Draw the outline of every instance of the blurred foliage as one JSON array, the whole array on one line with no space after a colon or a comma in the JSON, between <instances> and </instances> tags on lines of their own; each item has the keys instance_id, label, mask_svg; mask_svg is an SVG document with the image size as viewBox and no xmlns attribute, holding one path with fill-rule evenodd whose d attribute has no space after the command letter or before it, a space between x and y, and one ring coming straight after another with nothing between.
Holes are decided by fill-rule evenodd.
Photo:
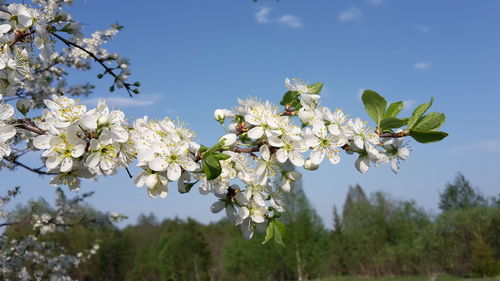
<instances>
[{"instance_id":1,"label":"blurred foliage","mask_svg":"<svg viewBox=\"0 0 500 281\"><path fill-rule=\"evenodd\" d=\"M238 228L225 220L205 225L190 219L167 219L160 222L153 214L141 215L136 223L120 229L108 224L100 224L93 227L76 226L63 233L58 232L47 235L43 239L54 241L66 249L76 253L89 247L95 241L99 241L100 249L95 257L81 266L74 276L77 280L229 280L310 280L351 281L399 280L403 281L430 280L433 275L438 280L499 280L495 279L464 279L494 276L500 274L500 198L486 198L459 173L452 184L447 184L441 195L440 206L442 213L431 215L413 201L397 200L384 193L366 194L360 185L350 186L341 213L334 207L332 229L327 229L307 199L299 181L295 183L290 194L285 194L288 209L280 219L286 225L285 248L273 243L261 244L264 238L263 230L256 233L252 240L244 240ZM36 211L41 213L54 211L48 203L41 199L24 206L18 206L14 215L21 218L36 205ZM6 227L4 234L13 239L26 235L33 230L28 224ZM88 205L78 205L79 213L91 218L102 214Z\"/></svg>"}]
</instances>

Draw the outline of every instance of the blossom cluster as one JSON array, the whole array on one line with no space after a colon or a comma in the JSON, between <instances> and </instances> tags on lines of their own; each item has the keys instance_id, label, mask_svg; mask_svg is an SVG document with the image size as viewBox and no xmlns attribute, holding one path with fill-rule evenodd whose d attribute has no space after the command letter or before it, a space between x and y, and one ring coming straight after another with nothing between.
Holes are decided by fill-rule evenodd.
<instances>
[{"instance_id":1,"label":"blossom cluster","mask_svg":"<svg viewBox=\"0 0 500 281\"><path fill-rule=\"evenodd\" d=\"M129 132L123 112L116 110L110 110L103 100L100 100L97 107L90 110L76 101L67 97L55 95L51 98L44 101L47 108L39 119L34 123L46 133L33 138L33 146L38 149L44 150L42 155L45 159L45 165L50 173L58 174L50 182L55 185L64 184L77 191L80 186L80 178L94 178L102 174L109 175L116 173L117 167L126 167L132 158L133 153L132 144L129 140Z\"/></svg>"},{"instance_id":2,"label":"blossom cluster","mask_svg":"<svg viewBox=\"0 0 500 281\"><path fill-rule=\"evenodd\" d=\"M11 149L9 145L9 141L15 136L16 132L15 128L8 123L14 114L14 108L9 104L3 103L2 99L2 95L0 95L0 162L5 156L9 156L11 152Z\"/></svg>"},{"instance_id":3,"label":"blossom cluster","mask_svg":"<svg viewBox=\"0 0 500 281\"><path fill-rule=\"evenodd\" d=\"M280 103L283 107L256 98L240 99L234 109L216 109L214 118L225 127L226 133L211 148L197 143L195 134L181 122L166 118L157 121L146 117L128 121L122 111L109 108L102 99L95 108L89 108L69 96L89 94L92 88L91 84L68 86L65 77L68 68L88 70L93 60L100 64L105 70L96 77L112 76L113 83L110 89L125 88L129 94L138 92L139 83L127 83L130 73L128 60L108 51L100 46L115 36L122 26L116 25L107 30L95 32L86 38L80 31L80 24L62 9L72 1L46 0L34 0L37 8L31 8L23 4L9 4L0 10L0 161L16 166L17 155L11 155L12 150L21 147L19 140L23 139L27 142L26 150L39 149L45 165L43 169L28 169L37 173L54 175L50 181L51 185L66 185L73 190L79 190L82 179L96 179L101 176L115 174L120 168L127 170L134 160L140 171L133 181L137 187L146 186L149 197L167 197L169 183L176 182L179 192L187 193L197 184L201 194L213 194L217 199L210 209L215 213L224 210L229 218L241 228L246 238L251 238L255 229L268 226L285 210L283 195L290 191L293 182L301 178L300 169L315 170L326 161L337 165L341 160L342 152L356 157L355 168L364 175L371 167L389 163L394 174L400 169L400 162L409 159L410 151L403 137L410 136L423 143L437 141L447 136L444 132L435 131L445 120L444 114L434 113L423 115L433 102L421 105L410 118L398 119L397 115L402 109L402 101L387 106L386 100L375 92L368 93L364 102L366 111L378 126L372 128L359 118L351 118L340 109L331 110L320 102L321 83L308 84L296 79L285 79L286 92ZM42 215L35 219L37 227L43 232L52 231L59 220ZM1 102L2 94L8 97L7 102L17 100L17 108L25 119L14 119L14 106ZM39 117L26 118L31 107L44 109ZM57 43L62 44L64 48L57 48Z\"/></svg>"},{"instance_id":4,"label":"blossom cluster","mask_svg":"<svg viewBox=\"0 0 500 281\"><path fill-rule=\"evenodd\" d=\"M19 193L19 187L9 191L7 195L0 198L0 219L5 220L1 225L16 225L31 222L35 232L18 239L7 239L5 235L0 236L0 276L5 280L75 280L71 277L75 267L95 256L100 247L96 242L86 250L73 254L69 253L59 245L46 241L43 236L47 233L66 230L68 226L62 226L66 223L77 220L78 225L88 226L89 220L83 220L77 212L75 206L91 194L87 193L70 199L66 198L61 189L57 190L56 210L50 213L37 213L35 204L25 218L18 218L4 209L5 205ZM98 213L91 221L100 225L110 224L111 220L100 218ZM102 214L105 216L116 217L116 214ZM14 218L22 221L10 221Z\"/></svg>"},{"instance_id":5,"label":"blossom cluster","mask_svg":"<svg viewBox=\"0 0 500 281\"><path fill-rule=\"evenodd\" d=\"M64 11L65 5L71 5L73 1L45 0L36 0L33 7L23 4L14 3L2 6L0 10L0 94L11 97L11 99L24 98L30 98L35 107L43 107L43 100L53 94L62 95L85 95L90 93L94 86L87 84L69 86L65 77L68 73L67 68L82 70L90 70L93 59L97 61L104 67L104 73L98 76L111 75L114 79L112 88L126 88L129 93L138 93L137 87L138 83L133 84L126 81L131 73L128 60L108 51L101 46L106 43L116 35L122 27L118 25L112 25L109 29L97 31L86 37L80 32L81 24L74 20L70 14ZM67 48L57 48L58 42Z\"/></svg>"},{"instance_id":6,"label":"blossom cluster","mask_svg":"<svg viewBox=\"0 0 500 281\"><path fill-rule=\"evenodd\" d=\"M214 111L215 118L222 124L228 123L227 132L211 149L194 142L195 134L180 122L175 122L168 118L156 121L145 117L137 119L129 124L122 111L109 109L104 100L99 101L97 107L90 109L71 98L55 95L43 101L46 107L39 118L34 119L38 134L32 141L34 148L41 150L48 173L56 175L49 181L53 185L66 185L75 190L79 189L82 178L96 178L102 175L113 175L120 168L126 168L135 160L142 171L134 180L137 187L146 186L150 197L165 197L168 193L168 183L177 181L179 192L187 192L198 182L201 194L213 194L219 199L210 209L215 213L225 209L227 215L236 225L240 225L245 236L250 239L256 227L265 227L269 220L285 211L282 194L290 191L292 183L302 177L293 167L314 170L326 159L333 164L340 163L341 151L357 155L356 168L362 173L366 173L370 165L391 162L392 171L397 172L399 160L406 160L410 152L401 138L380 139L379 135L358 118L350 119L339 108L334 111L321 105L319 91L297 79L294 83L287 78L285 84L288 90L298 94L296 108L287 107L283 110L267 101L263 102L255 98L239 100L239 105L232 110L222 109ZM0 115L11 115L12 107L5 104L5 110ZM208 173L215 167L215 176ZM300 124L294 121L297 116Z\"/></svg>"},{"instance_id":7,"label":"blossom cluster","mask_svg":"<svg viewBox=\"0 0 500 281\"><path fill-rule=\"evenodd\" d=\"M334 111L321 105L319 92L312 86L298 80L292 81L286 78L285 85L290 92L298 93L300 103L298 111L287 108L283 110L267 101L263 102L254 98L239 101L239 105L232 110L226 109L219 109L214 112L215 119L224 125L228 123L227 128L230 134L223 137L229 148L225 153L231 157L221 162L222 172L220 177L210 182L204 181L204 176L198 177L203 182L199 190L203 193L210 191L221 199L212 205L212 212L218 212L225 208L228 217L241 226L244 236L250 238L255 228L284 211L283 201L280 196L282 192L290 192L291 183L301 178L301 174L289 166L315 171L326 158L331 164L338 164L341 160L340 156L342 149L348 153L358 155L355 166L362 173L366 173L372 164L378 165L389 162L393 171L397 173L399 160L406 160L409 156L409 150L401 138L387 138L381 139L377 133L358 118L350 119L339 108ZM246 150L238 148L241 146L257 148L248 154L236 153ZM229 183L235 178L244 183L244 188ZM298 116L301 124L296 124L292 118Z\"/></svg>"}]
</instances>

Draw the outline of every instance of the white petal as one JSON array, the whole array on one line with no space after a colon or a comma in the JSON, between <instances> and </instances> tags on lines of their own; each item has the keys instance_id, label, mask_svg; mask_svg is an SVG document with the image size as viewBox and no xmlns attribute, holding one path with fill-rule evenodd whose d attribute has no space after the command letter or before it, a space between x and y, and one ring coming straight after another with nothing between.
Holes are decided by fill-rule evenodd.
<instances>
[{"instance_id":1,"label":"white petal","mask_svg":"<svg viewBox=\"0 0 500 281\"><path fill-rule=\"evenodd\" d=\"M340 155L339 151L335 150L329 150L327 157L332 164L338 164L340 161Z\"/></svg>"},{"instance_id":2,"label":"white petal","mask_svg":"<svg viewBox=\"0 0 500 281\"><path fill-rule=\"evenodd\" d=\"M409 149L405 147L402 147L398 149L398 153L397 154L398 158L402 159L403 160L407 160L409 158L410 154L410 153Z\"/></svg>"},{"instance_id":3,"label":"white petal","mask_svg":"<svg viewBox=\"0 0 500 281\"><path fill-rule=\"evenodd\" d=\"M262 145L260 148L261 157L266 160L269 160L270 158L270 151L267 145Z\"/></svg>"},{"instance_id":4,"label":"white petal","mask_svg":"<svg viewBox=\"0 0 500 281\"><path fill-rule=\"evenodd\" d=\"M361 136L357 135L355 135L353 141L354 139L354 142L355 146L359 149L363 149L364 147L364 140Z\"/></svg>"},{"instance_id":5,"label":"white petal","mask_svg":"<svg viewBox=\"0 0 500 281\"><path fill-rule=\"evenodd\" d=\"M287 193L290 192L291 188L291 186L290 181L286 180L285 180L283 184L281 186L282 190Z\"/></svg>"},{"instance_id":6,"label":"white petal","mask_svg":"<svg viewBox=\"0 0 500 281\"><path fill-rule=\"evenodd\" d=\"M236 202L241 205L247 205L249 201L247 197L246 197L244 192L238 192L235 196Z\"/></svg>"},{"instance_id":7,"label":"white petal","mask_svg":"<svg viewBox=\"0 0 500 281\"><path fill-rule=\"evenodd\" d=\"M65 157L61 163L60 171L63 172L68 172L72 169L73 161L71 157Z\"/></svg>"},{"instance_id":8,"label":"white petal","mask_svg":"<svg viewBox=\"0 0 500 281\"><path fill-rule=\"evenodd\" d=\"M93 130L97 128L97 123L98 115L96 114L84 114L80 120L80 122L84 127L88 129Z\"/></svg>"},{"instance_id":9,"label":"white petal","mask_svg":"<svg viewBox=\"0 0 500 281\"><path fill-rule=\"evenodd\" d=\"M287 151L283 149L279 149L276 153L276 159L281 163L285 163L288 158L288 153Z\"/></svg>"},{"instance_id":10,"label":"white petal","mask_svg":"<svg viewBox=\"0 0 500 281\"><path fill-rule=\"evenodd\" d=\"M249 137L253 139L257 139L263 136L264 132L263 128L259 126L258 126L249 130L247 134L248 134Z\"/></svg>"},{"instance_id":11,"label":"white petal","mask_svg":"<svg viewBox=\"0 0 500 281\"><path fill-rule=\"evenodd\" d=\"M357 168L360 173L365 174L368 170L370 166L369 158L359 156L355 163L355 167Z\"/></svg>"},{"instance_id":12,"label":"white petal","mask_svg":"<svg viewBox=\"0 0 500 281\"><path fill-rule=\"evenodd\" d=\"M238 212L238 215L242 220L247 218L250 214L250 212L247 207L241 207Z\"/></svg>"},{"instance_id":13,"label":"white petal","mask_svg":"<svg viewBox=\"0 0 500 281\"><path fill-rule=\"evenodd\" d=\"M113 124L115 124L123 122L125 118L125 116L123 112L119 110L114 110L110 113L109 118L109 122Z\"/></svg>"},{"instance_id":14,"label":"white petal","mask_svg":"<svg viewBox=\"0 0 500 281\"><path fill-rule=\"evenodd\" d=\"M145 184L147 177L146 175L141 174L135 178L134 183L137 187L141 187Z\"/></svg>"},{"instance_id":15,"label":"white petal","mask_svg":"<svg viewBox=\"0 0 500 281\"><path fill-rule=\"evenodd\" d=\"M225 208L225 202L220 200L212 204L211 208L211 212L214 213L218 213Z\"/></svg>"},{"instance_id":16,"label":"white petal","mask_svg":"<svg viewBox=\"0 0 500 281\"><path fill-rule=\"evenodd\" d=\"M127 141L129 136L128 133L128 132L125 128L121 127L114 127L111 132L112 132L113 139L118 142L122 142L122 143Z\"/></svg>"},{"instance_id":17,"label":"white petal","mask_svg":"<svg viewBox=\"0 0 500 281\"><path fill-rule=\"evenodd\" d=\"M99 153L93 153L88 156L85 163L90 167L97 167L101 159L101 154Z\"/></svg>"},{"instance_id":18,"label":"white petal","mask_svg":"<svg viewBox=\"0 0 500 281\"><path fill-rule=\"evenodd\" d=\"M296 151L291 151L293 152L289 153L289 158L291 162L294 166L301 167L303 166L305 161L303 155L300 153Z\"/></svg>"},{"instance_id":19,"label":"white petal","mask_svg":"<svg viewBox=\"0 0 500 281\"><path fill-rule=\"evenodd\" d=\"M33 146L38 149L49 149L50 147L50 140L52 137L53 136L44 135L40 135L33 139Z\"/></svg>"},{"instance_id":20,"label":"white petal","mask_svg":"<svg viewBox=\"0 0 500 281\"><path fill-rule=\"evenodd\" d=\"M155 158L149 162L149 167L154 171L163 171L167 170L167 165L166 161L160 158Z\"/></svg>"},{"instance_id":21,"label":"white petal","mask_svg":"<svg viewBox=\"0 0 500 281\"><path fill-rule=\"evenodd\" d=\"M71 151L71 153L72 157L77 158L81 156L85 151L85 145L81 144L74 146Z\"/></svg>"},{"instance_id":22,"label":"white petal","mask_svg":"<svg viewBox=\"0 0 500 281\"><path fill-rule=\"evenodd\" d=\"M237 139L237 135L232 133L231 134L227 134L220 138L219 141L219 142L223 141L223 145L226 146L231 146L235 144Z\"/></svg>"},{"instance_id":23,"label":"white petal","mask_svg":"<svg viewBox=\"0 0 500 281\"><path fill-rule=\"evenodd\" d=\"M371 145L372 144L365 143L365 148L367 152L371 159L377 159L379 154L378 150Z\"/></svg>"},{"instance_id":24,"label":"white petal","mask_svg":"<svg viewBox=\"0 0 500 281\"><path fill-rule=\"evenodd\" d=\"M256 205L257 204L259 206L264 207L265 205L265 203L260 194L254 194L252 198Z\"/></svg>"},{"instance_id":25,"label":"white petal","mask_svg":"<svg viewBox=\"0 0 500 281\"><path fill-rule=\"evenodd\" d=\"M254 222L259 223L263 223L265 220L265 218L261 213L255 212L253 214L252 212L251 218Z\"/></svg>"},{"instance_id":26,"label":"white petal","mask_svg":"<svg viewBox=\"0 0 500 281\"><path fill-rule=\"evenodd\" d=\"M4 34L10 31L11 27L11 25L9 24L1 24L0 27L0 35L3 34Z\"/></svg>"},{"instance_id":27,"label":"white petal","mask_svg":"<svg viewBox=\"0 0 500 281\"><path fill-rule=\"evenodd\" d=\"M311 153L310 158L312 163L316 165L320 165L323 160L325 156L325 153L323 149L321 148L315 148Z\"/></svg>"},{"instance_id":28,"label":"white petal","mask_svg":"<svg viewBox=\"0 0 500 281\"><path fill-rule=\"evenodd\" d=\"M250 240L253 236L254 230L253 231L253 226L251 220L248 219L244 221L243 222L240 227L242 231L243 236L246 240Z\"/></svg>"},{"instance_id":29,"label":"white petal","mask_svg":"<svg viewBox=\"0 0 500 281\"><path fill-rule=\"evenodd\" d=\"M399 169L399 167L397 159L393 159L391 162L391 168L394 173L397 174L397 173Z\"/></svg>"},{"instance_id":30,"label":"white petal","mask_svg":"<svg viewBox=\"0 0 500 281\"><path fill-rule=\"evenodd\" d=\"M179 165L175 163L171 163L168 167L167 170L167 174L168 178L170 181L174 181L178 180L181 174L181 169Z\"/></svg>"},{"instance_id":31,"label":"white petal","mask_svg":"<svg viewBox=\"0 0 500 281\"><path fill-rule=\"evenodd\" d=\"M145 183L148 188L153 189L158 182L158 178L156 174L152 174L146 177Z\"/></svg>"},{"instance_id":32,"label":"white petal","mask_svg":"<svg viewBox=\"0 0 500 281\"><path fill-rule=\"evenodd\" d=\"M55 157L51 157L47 158L46 162L46 166L50 171L50 169L54 169L56 167L60 164L62 159L59 157L53 156Z\"/></svg>"}]
</instances>

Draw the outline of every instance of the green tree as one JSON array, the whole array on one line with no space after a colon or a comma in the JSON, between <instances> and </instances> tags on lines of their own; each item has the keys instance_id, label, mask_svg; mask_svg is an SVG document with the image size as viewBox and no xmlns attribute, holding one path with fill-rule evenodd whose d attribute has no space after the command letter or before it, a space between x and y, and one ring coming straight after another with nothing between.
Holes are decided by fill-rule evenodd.
<instances>
[{"instance_id":1,"label":"green tree","mask_svg":"<svg viewBox=\"0 0 500 281\"><path fill-rule=\"evenodd\" d=\"M287 258L287 266L294 274L290 276L300 281L309 279L311 277L318 277L321 273L326 265L325 261L328 254L329 243L328 234L321 219L314 209L311 205L304 192L301 181L297 181L292 184L291 192L285 195L285 200L287 208L286 212L282 215L281 219L287 225L285 242L286 246L283 250Z\"/></svg>"},{"instance_id":2,"label":"green tree","mask_svg":"<svg viewBox=\"0 0 500 281\"><path fill-rule=\"evenodd\" d=\"M458 172L453 183L447 183L444 191L440 195L440 200L439 207L442 211L446 211L456 209L463 209L470 208L487 205L487 200L479 193L478 189L472 186L469 181L465 178L463 174L459 173Z\"/></svg>"},{"instance_id":3,"label":"green tree","mask_svg":"<svg viewBox=\"0 0 500 281\"><path fill-rule=\"evenodd\" d=\"M192 219L188 219L186 222L177 219L164 221L161 227L164 229L158 243L154 245L155 260L157 265L157 268L163 280L182 281L186 281L191 280L196 281L209 280L208 270L211 261L207 243L200 229L201 225Z\"/></svg>"}]
</instances>

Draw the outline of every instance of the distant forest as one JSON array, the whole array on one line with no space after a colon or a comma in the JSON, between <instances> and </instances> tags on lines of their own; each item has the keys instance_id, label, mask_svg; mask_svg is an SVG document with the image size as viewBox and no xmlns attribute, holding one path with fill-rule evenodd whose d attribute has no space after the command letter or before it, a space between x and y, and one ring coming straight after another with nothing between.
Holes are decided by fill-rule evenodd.
<instances>
[{"instance_id":1,"label":"distant forest","mask_svg":"<svg viewBox=\"0 0 500 281\"><path fill-rule=\"evenodd\" d=\"M332 230L326 228L320 217L311 206L302 189L301 183L296 183L286 197L288 209L280 218L286 225L285 248L271 242L261 246L265 234L259 232L249 241L243 239L238 228L225 220L205 225L194 220L167 219L160 222L153 214L140 216L136 224L122 229L109 225L98 224L94 227L74 226L67 231L48 234L44 239L65 247L53 250L77 253L88 248L97 240L101 247L97 254L72 274L79 280L271 280L310 280L335 275L366 276L384 276L448 274L463 276L494 276L500 272L500 196L487 198L462 175L458 174L440 195L439 215L431 215L413 201L398 200L385 193L379 192L366 194L360 185L350 186L341 213L333 206ZM53 211L52 207L43 198L23 206L18 206L13 219L21 218L34 203L40 213ZM16 239L33 231L30 225L6 227L5 233L11 239ZM87 205L79 205L79 212L87 217L99 216L100 212Z\"/></svg>"}]
</instances>

